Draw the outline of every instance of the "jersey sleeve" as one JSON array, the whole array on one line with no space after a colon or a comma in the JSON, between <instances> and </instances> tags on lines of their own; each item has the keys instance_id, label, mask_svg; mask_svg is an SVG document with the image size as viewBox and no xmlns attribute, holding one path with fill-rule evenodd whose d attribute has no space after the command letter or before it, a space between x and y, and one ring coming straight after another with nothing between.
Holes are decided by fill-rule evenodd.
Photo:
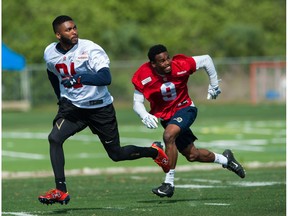
<instances>
[{"instance_id":1,"label":"jersey sleeve","mask_svg":"<svg viewBox=\"0 0 288 216\"><path fill-rule=\"evenodd\" d=\"M132 80L132 84L134 85L135 89L139 91L139 92L143 92L143 84L142 86L140 81L139 83L139 76L137 75L139 75L138 71L133 75Z\"/></svg>"},{"instance_id":2,"label":"jersey sleeve","mask_svg":"<svg viewBox=\"0 0 288 216\"><path fill-rule=\"evenodd\" d=\"M104 50L104 49L99 46L95 44L93 44L90 49L89 62L90 67L98 71L102 68L107 67L105 68L109 68L110 61L108 56Z\"/></svg>"},{"instance_id":3,"label":"jersey sleeve","mask_svg":"<svg viewBox=\"0 0 288 216\"><path fill-rule=\"evenodd\" d=\"M194 73L196 70L196 63L193 57L188 56L181 54L177 54L179 55L175 55L172 60L176 62L177 62L177 63L179 67L184 69L188 71L189 71L190 74Z\"/></svg>"},{"instance_id":4,"label":"jersey sleeve","mask_svg":"<svg viewBox=\"0 0 288 216\"><path fill-rule=\"evenodd\" d=\"M55 48L57 43L55 42L52 43L45 48L44 55L44 61L45 59L47 69L51 72L54 72L55 71L54 67L55 68L53 63L52 63L51 59L53 59L58 56L57 55L55 51Z\"/></svg>"},{"instance_id":5,"label":"jersey sleeve","mask_svg":"<svg viewBox=\"0 0 288 216\"><path fill-rule=\"evenodd\" d=\"M134 85L135 89L142 93L143 93L144 85L151 81L151 76L149 74L149 70L148 63L146 63L141 66L140 67L134 74L132 78L132 84Z\"/></svg>"}]
</instances>

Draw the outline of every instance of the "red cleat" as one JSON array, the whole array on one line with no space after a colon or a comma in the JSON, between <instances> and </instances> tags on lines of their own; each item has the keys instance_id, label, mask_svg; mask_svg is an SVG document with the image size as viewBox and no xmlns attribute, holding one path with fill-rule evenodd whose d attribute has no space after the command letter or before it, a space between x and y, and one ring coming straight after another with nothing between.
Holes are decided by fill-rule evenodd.
<instances>
[{"instance_id":1,"label":"red cleat","mask_svg":"<svg viewBox=\"0 0 288 216\"><path fill-rule=\"evenodd\" d=\"M170 168L167 155L165 153L161 144L161 142L153 142L151 147L156 149L158 151L158 155L154 160L163 170L166 173L168 173L170 169Z\"/></svg>"},{"instance_id":2,"label":"red cleat","mask_svg":"<svg viewBox=\"0 0 288 216\"><path fill-rule=\"evenodd\" d=\"M41 203L49 205L50 203L51 205L57 202L61 204L61 205L66 204L70 201L70 197L67 191L66 193L57 189L53 189L51 190L50 190L44 195L39 196L38 199Z\"/></svg>"}]
</instances>

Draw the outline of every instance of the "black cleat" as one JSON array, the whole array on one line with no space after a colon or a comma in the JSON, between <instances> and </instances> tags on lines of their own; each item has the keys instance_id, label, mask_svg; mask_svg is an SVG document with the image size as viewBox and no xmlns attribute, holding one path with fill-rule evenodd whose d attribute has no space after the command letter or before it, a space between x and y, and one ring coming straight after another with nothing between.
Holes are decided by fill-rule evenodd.
<instances>
[{"instance_id":1,"label":"black cleat","mask_svg":"<svg viewBox=\"0 0 288 216\"><path fill-rule=\"evenodd\" d=\"M245 178L246 173L245 171L239 162L237 162L231 150L227 149L223 152L223 154L228 160L228 162L226 166L222 165L223 168L227 168L228 170L232 171L238 175L239 177L244 178Z\"/></svg>"},{"instance_id":2,"label":"black cleat","mask_svg":"<svg viewBox=\"0 0 288 216\"><path fill-rule=\"evenodd\" d=\"M161 197L165 197L165 196L169 197L169 198L173 196L174 192L174 187L172 187L172 185L168 183L162 183L162 185L156 188L152 189L152 192L158 196Z\"/></svg>"}]
</instances>

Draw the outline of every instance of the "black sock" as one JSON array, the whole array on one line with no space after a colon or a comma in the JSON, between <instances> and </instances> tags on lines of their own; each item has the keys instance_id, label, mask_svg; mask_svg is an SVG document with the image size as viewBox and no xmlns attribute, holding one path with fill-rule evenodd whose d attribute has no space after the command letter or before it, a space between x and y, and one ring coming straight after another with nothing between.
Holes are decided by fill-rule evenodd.
<instances>
[{"instance_id":1,"label":"black sock","mask_svg":"<svg viewBox=\"0 0 288 216\"><path fill-rule=\"evenodd\" d=\"M66 183L65 178L56 178L55 181L56 185L56 189L60 190L64 192L67 192Z\"/></svg>"},{"instance_id":2,"label":"black sock","mask_svg":"<svg viewBox=\"0 0 288 216\"><path fill-rule=\"evenodd\" d=\"M146 147L130 146L126 146L122 148L126 150L126 152L133 152L129 154L128 153L129 157L126 159L131 160L132 160L145 157L152 157L154 160L158 155L158 151L154 148L150 147Z\"/></svg>"},{"instance_id":3,"label":"black sock","mask_svg":"<svg viewBox=\"0 0 288 216\"><path fill-rule=\"evenodd\" d=\"M151 158L155 159L158 155L158 150L154 149L156 148L151 148L150 146L151 152L154 156Z\"/></svg>"}]
</instances>

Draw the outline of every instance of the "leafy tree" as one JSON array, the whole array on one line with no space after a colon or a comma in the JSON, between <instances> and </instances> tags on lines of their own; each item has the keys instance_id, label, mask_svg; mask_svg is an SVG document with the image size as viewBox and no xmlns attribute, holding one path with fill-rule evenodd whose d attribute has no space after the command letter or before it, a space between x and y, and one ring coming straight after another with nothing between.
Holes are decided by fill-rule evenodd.
<instances>
[{"instance_id":1,"label":"leafy tree","mask_svg":"<svg viewBox=\"0 0 288 216\"><path fill-rule=\"evenodd\" d=\"M52 30L51 22L57 15L64 14L72 16L78 26L80 37L90 39L102 45L112 59L146 59L146 52L150 45L157 43L165 43L171 52L193 54L210 53L214 56L262 56L285 55L286 29L286 0L264 0L260 2L256 0L217 0L195 1L179 0L172 2L168 0L161 0L157 1L151 0L121 0L99 0L95 1L87 0L76 1L72 0L68 2L55 0L46 1L36 0L2 0L2 39L9 47L26 56L28 63L43 63L43 49L51 42L56 40Z\"/></svg>"},{"instance_id":2,"label":"leafy tree","mask_svg":"<svg viewBox=\"0 0 288 216\"><path fill-rule=\"evenodd\" d=\"M49 43L57 41L53 32L51 24L55 17L62 14L70 15L76 22L79 32L79 37L89 39L101 45L107 52L111 60L111 67L114 74L113 78L113 84L109 90L118 98L125 97L131 98L132 86L128 84L135 66L128 68L116 68L114 64L117 60L141 60L146 59L147 50L153 44L162 43L167 46L171 54L182 53L190 55L210 54L213 58L222 57L267 56L285 56L286 52L286 0L207 0L203 1L191 0L179 0L175 1L167 0L80 0L61 1L57 0L44 1L40 0L2 0L2 40L9 47L25 56L28 64L40 64L43 71L38 71L30 68L33 104L40 104L45 100L50 102L56 99L46 75L43 54L45 48ZM4 75L3 82L13 84L15 79L14 75L12 76ZM6 97L10 97L13 92L13 87L4 89ZM114 75L118 74L116 80Z\"/></svg>"}]
</instances>

